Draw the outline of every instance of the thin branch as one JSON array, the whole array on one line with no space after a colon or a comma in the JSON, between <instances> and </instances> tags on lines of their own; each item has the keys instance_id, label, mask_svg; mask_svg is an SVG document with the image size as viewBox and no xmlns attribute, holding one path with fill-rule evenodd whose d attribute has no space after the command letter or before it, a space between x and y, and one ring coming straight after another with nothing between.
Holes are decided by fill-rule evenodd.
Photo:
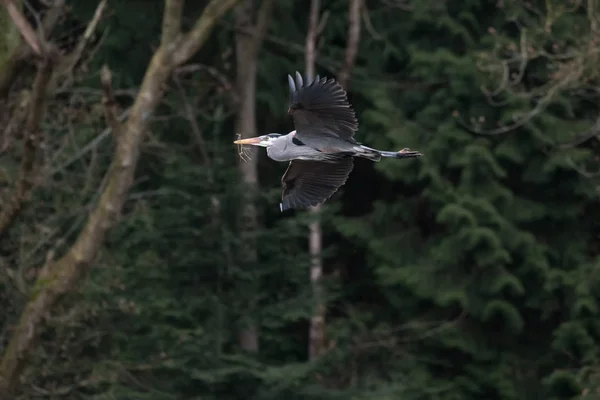
<instances>
[{"instance_id":1,"label":"thin branch","mask_svg":"<svg viewBox=\"0 0 600 400\"><path fill-rule=\"evenodd\" d=\"M219 81L222 89L226 91L231 92L230 94L235 97L236 93L233 92L234 86L229 77L224 73L213 67L207 65L199 64L190 64L183 66L176 69L176 73L178 76L182 74L195 72L201 70L205 71L214 78ZM238 101L236 98L234 101Z\"/></svg>"},{"instance_id":2,"label":"thin branch","mask_svg":"<svg viewBox=\"0 0 600 400\"><path fill-rule=\"evenodd\" d=\"M162 31L163 33L161 41L161 45L165 47L176 45L177 39L181 33L181 21L184 4L184 0L166 0L165 5L164 15L162 23Z\"/></svg>"},{"instance_id":3,"label":"thin branch","mask_svg":"<svg viewBox=\"0 0 600 400\"><path fill-rule=\"evenodd\" d=\"M173 62L175 66L179 66L190 58L204 43L213 28L214 22L219 20L233 7L241 0L228 0L216 1L212 0L206 7L203 12L203 16L198 19L191 31L185 35L182 42L178 47L173 56Z\"/></svg>"},{"instance_id":4,"label":"thin branch","mask_svg":"<svg viewBox=\"0 0 600 400\"><path fill-rule=\"evenodd\" d=\"M122 134L122 126L118 116L118 108L112 86L112 80L111 73L107 65L103 65L101 72L101 83L103 88L104 94L102 101L103 105L105 118L108 125L111 129L114 136L118 139Z\"/></svg>"},{"instance_id":5,"label":"thin branch","mask_svg":"<svg viewBox=\"0 0 600 400\"><path fill-rule=\"evenodd\" d=\"M580 135L575 139L571 141L563 143L558 143L558 148L563 149L567 149L575 147L593 138L593 137L597 137L600 133L600 115L596 120L592 127L584 134Z\"/></svg>"},{"instance_id":6,"label":"thin branch","mask_svg":"<svg viewBox=\"0 0 600 400\"><path fill-rule=\"evenodd\" d=\"M46 37L43 28L42 21L36 9L30 4L29 0L22 0L22 2L25 7L29 12L35 21L35 26L37 29L37 33L38 37L44 38Z\"/></svg>"},{"instance_id":7,"label":"thin branch","mask_svg":"<svg viewBox=\"0 0 600 400\"><path fill-rule=\"evenodd\" d=\"M76 46L72 51L62 58L58 66L50 84L51 90L55 93L64 91L73 86L75 80L74 71L80 62L82 62L83 54L96 31L107 7L107 0L100 0L92 18L87 25L83 35L79 39ZM87 56L88 60L92 59L95 52L101 44L105 36L106 32L103 34L97 42L95 47L90 50Z\"/></svg>"},{"instance_id":8,"label":"thin branch","mask_svg":"<svg viewBox=\"0 0 600 400\"><path fill-rule=\"evenodd\" d=\"M181 95L184 107L185 116L189 123L193 134L196 139L197 146L202 156L202 162L204 162L210 171L211 161L204 136L200 127L197 121L194 109L187 96L184 88L177 74L174 74L174 80Z\"/></svg>"},{"instance_id":9,"label":"thin branch","mask_svg":"<svg viewBox=\"0 0 600 400\"><path fill-rule=\"evenodd\" d=\"M473 133L481 135L491 135L489 136L504 134L515 130L523 126L529 122L534 118L546 110L549 105L554 99L556 94L561 90L564 85L559 83L552 87L550 89L547 94L545 94L529 112L525 113L522 117L514 119L514 122L507 125L500 126L499 128L487 130L481 128L475 124L469 124L457 114L455 114L456 120L466 129Z\"/></svg>"},{"instance_id":10,"label":"thin branch","mask_svg":"<svg viewBox=\"0 0 600 400\"><path fill-rule=\"evenodd\" d=\"M94 15L88 24L85 31L83 35L80 39L75 49L69 56L69 64L67 68L68 73L72 71L81 58L82 54L94 33L95 33L104 13L107 4L107 0L101 0L95 10Z\"/></svg>"},{"instance_id":11,"label":"thin branch","mask_svg":"<svg viewBox=\"0 0 600 400\"><path fill-rule=\"evenodd\" d=\"M580 167L570 156L567 156L566 159L567 163L578 173L586 178L592 179L595 178L600 177L600 169L596 171L592 171L594 172L588 170L584 167Z\"/></svg>"},{"instance_id":12,"label":"thin branch","mask_svg":"<svg viewBox=\"0 0 600 400\"><path fill-rule=\"evenodd\" d=\"M372 38L376 41L381 41L385 39L383 35L376 31L372 23L369 11L367 8L366 4L363 4L363 9L362 16L365 28L370 34Z\"/></svg>"},{"instance_id":13,"label":"thin branch","mask_svg":"<svg viewBox=\"0 0 600 400\"><path fill-rule=\"evenodd\" d=\"M65 0L54 0L52 4L46 13L43 19L42 24L42 29L46 35L50 35L54 29L60 19L64 15L65 9Z\"/></svg>"},{"instance_id":14,"label":"thin branch","mask_svg":"<svg viewBox=\"0 0 600 400\"><path fill-rule=\"evenodd\" d=\"M263 41L267 31L269 22L274 4L274 0L264 0L259 10L256 25L254 31L255 41L261 45Z\"/></svg>"},{"instance_id":15,"label":"thin branch","mask_svg":"<svg viewBox=\"0 0 600 400\"><path fill-rule=\"evenodd\" d=\"M7 10L22 36L37 55L41 57L44 52L44 48L40 39L33 28L16 5L13 0L0 0Z\"/></svg>"},{"instance_id":16,"label":"thin branch","mask_svg":"<svg viewBox=\"0 0 600 400\"><path fill-rule=\"evenodd\" d=\"M508 59L498 61L502 70L502 78L496 89L490 90L482 86L482 90L490 102L492 102L494 97L499 95L503 92L520 84L524 76L527 67L532 59L536 56L530 53L528 41L528 30L524 27L520 32L520 38L519 53L513 57ZM478 65L481 70L489 72L492 72L500 68L493 63L489 66L483 66L479 60ZM518 61L518 72L511 77L511 64L513 64ZM496 45L494 53L504 50L501 45ZM484 59L489 61L489 57Z\"/></svg>"},{"instance_id":17,"label":"thin branch","mask_svg":"<svg viewBox=\"0 0 600 400\"><path fill-rule=\"evenodd\" d=\"M305 58L305 73L309 82L313 80L315 75L315 66L317 55L316 45L319 34L319 16L321 7L320 0L311 0L309 19L309 26L306 37L305 47L306 51Z\"/></svg>"},{"instance_id":18,"label":"thin branch","mask_svg":"<svg viewBox=\"0 0 600 400\"><path fill-rule=\"evenodd\" d=\"M341 70L338 75L338 80L343 87L347 89L350 77L354 68L359 46L361 27L361 12L363 0L351 0L349 7L349 24L347 38L347 43L344 62Z\"/></svg>"},{"instance_id":19,"label":"thin branch","mask_svg":"<svg viewBox=\"0 0 600 400\"><path fill-rule=\"evenodd\" d=\"M491 136L503 134L513 131L523 126L529 122L544 111L545 107L546 106L538 104L537 106L520 118L516 118L514 122L507 125L503 125L498 128L486 130L481 128L475 124L469 124L457 114L454 115L458 123L464 128L473 133L481 135L487 135Z\"/></svg>"},{"instance_id":20,"label":"thin branch","mask_svg":"<svg viewBox=\"0 0 600 400\"><path fill-rule=\"evenodd\" d=\"M280 47L281 50L294 55L298 54L305 55L306 51L305 45L283 39L279 36L266 34L263 41ZM315 62L329 72L334 73L342 63L336 59L324 57L322 56ZM253 35L253 31L247 28L236 26L225 21L224 20L223 25L225 29L233 31L236 33L241 33L249 35ZM324 12L323 17L327 16Z\"/></svg>"},{"instance_id":21,"label":"thin branch","mask_svg":"<svg viewBox=\"0 0 600 400\"><path fill-rule=\"evenodd\" d=\"M27 43L23 43L14 49L9 57L8 57L3 69L0 74L0 98L6 97L10 88L12 83L19 72L23 70L21 67L26 59L28 59L33 53L33 49ZM48 34L50 34L60 19L64 12L65 0L55 0L52 6L46 13L42 22L42 30Z\"/></svg>"},{"instance_id":22,"label":"thin branch","mask_svg":"<svg viewBox=\"0 0 600 400\"><path fill-rule=\"evenodd\" d=\"M40 61L33 86L27 120L24 132L24 147L18 180L8 200L4 202L0 215L0 235L4 235L21 210L23 205L26 201L34 185L35 161L43 136L40 130L40 124L43 119L46 106L46 97L48 84L51 76L54 63L51 58L47 57Z\"/></svg>"},{"instance_id":23,"label":"thin branch","mask_svg":"<svg viewBox=\"0 0 600 400\"><path fill-rule=\"evenodd\" d=\"M81 148L79 152L74 155L62 164L54 168L50 173L50 175L54 175L62 172L68 167L76 161L80 159L84 156L91 151L95 149L106 139L113 133L112 129L110 126L105 129L91 141ZM131 112L131 108L128 108L121 113L118 117L118 122L122 124L127 118Z\"/></svg>"}]
</instances>

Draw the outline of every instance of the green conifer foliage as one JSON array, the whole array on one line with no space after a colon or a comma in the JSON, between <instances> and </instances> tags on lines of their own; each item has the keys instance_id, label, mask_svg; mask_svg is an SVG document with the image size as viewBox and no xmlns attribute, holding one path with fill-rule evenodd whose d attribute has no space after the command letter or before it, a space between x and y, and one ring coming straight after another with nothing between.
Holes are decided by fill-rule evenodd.
<instances>
[{"instance_id":1,"label":"green conifer foliage","mask_svg":"<svg viewBox=\"0 0 600 400\"><path fill-rule=\"evenodd\" d=\"M564 399L596 392L599 360L598 201L595 183L573 168L573 163L589 162L596 155L593 143L565 150L555 145L571 139L594 119L594 106L563 90L542 113L509 133L490 135L472 132L473 128L492 129L532 109L532 99L505 96L501 107L490 103L481 88L497 84L497 76L482 69L482 59L499 42L509 45L521 39L508 19L510 15L529 15L517 1L365 1L360 48L348 92L360 122L357 140L380 149L416 148L426 156L416 160L357 161L348 182L323 208L325 282L327 297L327 353L317 360L307 361L308 321L313 305L307 251L308 212L279 212L280 179L286 167L259 152L260 192L257 208L263 228L257 235L259 261L250 269L242 268L238 224L240 184L232 120L237 104L231 83L235 77L232 18L225 19L191 67L174 76L154 119L127 207L83 289L71 295L50 319L32 365L25 374L30 398L117 399L196 399L319 400L348 399L481 400ZM137 2L111 3L111 13L101 26L110 28L84 80L89 89L59 99L49 112L56 120L47 125L50 173L1 247L0 289L3 327L13 324L31 278L45 259L64 250L77 234L109 162L111 145L103 131L96 67L107 61L113 69L121 106L128 107L128 90L135 90L156 41L162 9ZM287 74L303 70L308 3L278 1L260 59L256 96L259 131L289 133ZM335 76L343 60L348 25L346 0L321 2L326 17L316 71L323 76ZM246 355L240 348L236 328L249 316L260 323L260 352ZM566 42L575 42L572 27L582 20L580 11L556 23L552 34ZM550 63L534 63L526 70L526 84L541 88L550 75ZM93 13L95 1L74 4L72 26ZM187 1L184 26L204 4ZM197 127L191 125L185 104L191 105ZM248 316L249 298L260 305ZM0 167L15 163L15 159L0 159Z\"/></svg>"}]
</instances>

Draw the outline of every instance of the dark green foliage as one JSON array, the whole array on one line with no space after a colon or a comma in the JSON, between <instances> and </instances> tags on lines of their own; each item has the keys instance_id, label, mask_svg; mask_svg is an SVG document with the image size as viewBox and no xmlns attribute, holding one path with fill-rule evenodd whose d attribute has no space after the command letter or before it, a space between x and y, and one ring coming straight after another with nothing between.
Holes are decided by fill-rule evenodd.
<instances>
[{"instance_id":1,"label":"dark green foliage","mask_svg":"<svg viewBox=\"0 0 600 400\"><path fill-rule=\"evenodd\" d=\"M502 108L490 104L480 87L498 84L480 69L482 54L489 53L496 42L511 43L519 39L507 16L521 15L533 24L540 23L516 1L368 1L357 62L348 90L360 122L357 140L381 149L416 148L426 156L416 160L357 161L349 181L323 209L325 283L328 303L328 351L321 359L307 361L308 319L313 311L307 250L308 212L279 213L280 178L287 166L271 161L260 151L260 190L257 206L262 228L256 235L258 261L249 268L238 233L241 184L232 121L237 105L227 86L235 79L232 17L225 19L194 63L201 67L172 81L144 149L135 185L121 222L112 233L86 285L67 299L50 321L27 377L29 395L66 391L72 399L198 399L317 400L352 399L476 400L566 399L596 391L600 350L598 255L598 199L595 184L573 168L573 163L588 162L595 156L593 144L562 150L555 145L571 140L594 119L594 107L565 90L543 113L507 134L491 135L472 133L465 124L491 129L532 108L530 99L506 97ZM47 128L55 144L54 168L1 249L0 303L6 312L1 322L13 324L25 299L17 288L34 278L25 272L43 263L49 252L60 254L81 228L88 204L94 200L111 153L110 136L83 157L72 158L104 129L97 91L79 98L86 117L75 120L77 130L66 131L67 119ZM289 132L293 124L286 114L288 94L285 74L304 69L304 47L309 2L278 1L259 62L256 99L259 132ZM159 36L162 2L110 2L111 16L102 25L109 30L90 69L110 64L118 89L136 88ZM343 62L347 31L347 1L322 2L328 16L316 72L334 77ZM260 353L248 355L240 350L237 329L249 316L260 322ZM575 12L552 31L558 42L574 40L570 27L583 17ZM548 65L540 62L526 71L531 86L541 86L550 75ZM82 2L74 5L73 25L90 17L96 3ZM195 110L199 133L186 120L185 101ZM186 27L202 5L187 1ZM84 81L97 89L97 76L92 74Z\"/></svg>"}]
</instances>

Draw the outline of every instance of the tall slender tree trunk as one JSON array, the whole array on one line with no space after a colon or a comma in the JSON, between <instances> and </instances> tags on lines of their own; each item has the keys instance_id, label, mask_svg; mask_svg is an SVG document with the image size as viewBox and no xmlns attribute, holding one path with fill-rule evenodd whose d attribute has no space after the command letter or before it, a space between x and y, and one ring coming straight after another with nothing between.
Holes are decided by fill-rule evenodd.
<instances>
[{"instance_id":1,"label":"tall slender tree trunk","mask_svg":"<svg viewBox=\"0 0 600 400\"><path fill-rule=\"evenodd\" d=\"M319 214L321 207L320 205L311 209L313 220L309 226L309 252L311 259L310 277L315 305L315 311L310 321L309 334L309 359L313 359L323 353L326 346L326 305L323 286L321 281L323 274L322 245L322 229ZM342 87L347 88L350 77L353 70L359 46L361 26L360 22L363 0L349 0L349 22L344 62L337 78ZM319 20L321 0L311 0L311 4L309 20L309 26L306 38L306 75L310 81L315 75L315 65L317 57L317 42L323 27Z\"/></svg>"},{"instance_id":2,"label":"tall slender tree trunk","mask_svg":"<svg viewBox=\"0 0 600 400\"><path fill-rule=\"evenodd\" d=\"M322 272L323 268L321 255L322 247L322 234L321 225L319 217L320 205L310 209L313 219L309 226L309 253L311 258L310 277L313 293L313 300L315 305L315 309L310 321L309 336L309 359L313 359L321 353L325 343L325 314L326 310L321 282ZM306 37L305 70L307 81L311 81L315 75L315 66L317 54L317 42L319 34L319 27L321 0L311 0L311 4L309 18L309 25Z\"/></svg>"},{"instance_id":3,"label":"tall slender tree trunk","mask_svg":"<svg viewBox=\"0 0 600 400\"><path fill-rule=\"evenodd\" d=\"M258 56L268 24L273 5L273 0L263 0L257 13L254 0L244 0L236 9L236 85L240 101L239 108L236 118L236 131L244 137L257 136L256 111L256 84L258 64ZM248 160L240 160L238 166L246 189L242 201L242 210L240 232L240 239L243 244L241 253L244 258L243 263L250 271L254 270L258 260L256 246L254 238L259 228L259 224L255 201L255 197L258 186L257 149L251 146ZM257 323L250 315L242 321L243 325L239 332L239 344L245 350L251 352L259 352L259 332ZM252 281L249 290L248 312L252 314L255 310L255 302L252 298L256 297L255 280ZM258 14L254 23L254 14Z\"/></svg>"}]
</instances>

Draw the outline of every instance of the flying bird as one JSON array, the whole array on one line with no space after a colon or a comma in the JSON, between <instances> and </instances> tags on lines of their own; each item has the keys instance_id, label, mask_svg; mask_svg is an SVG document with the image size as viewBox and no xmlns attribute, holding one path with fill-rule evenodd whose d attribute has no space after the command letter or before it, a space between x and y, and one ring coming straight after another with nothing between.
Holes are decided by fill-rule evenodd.
<instances>
[{"instance_id":1,"label":"flying bird","mask_svg":"<svg viewBox=\"0 0 600 400\"><path fill-rule=\"evenodd\" d=\"M297 208L307 208L323 203L335 193L346 181L353 168L353 157L361 157L377 162L384 158L411 158L423 156L420 152L406 148L398 152L378 150L362 145L353 138L358 128L358 122L354 111L347 98L347 93L335 79L317 77L305 86L301 74L296 71L296 81L288 74L290 93L288 114L292 116L295 129L286 135L275 133L233 141L239 145L252 145L266 147L267 155L273 160L282 162L289 161L288 167L282 178L282 201L279 206L281 211Z\"/></svg>"}]
</instances>

